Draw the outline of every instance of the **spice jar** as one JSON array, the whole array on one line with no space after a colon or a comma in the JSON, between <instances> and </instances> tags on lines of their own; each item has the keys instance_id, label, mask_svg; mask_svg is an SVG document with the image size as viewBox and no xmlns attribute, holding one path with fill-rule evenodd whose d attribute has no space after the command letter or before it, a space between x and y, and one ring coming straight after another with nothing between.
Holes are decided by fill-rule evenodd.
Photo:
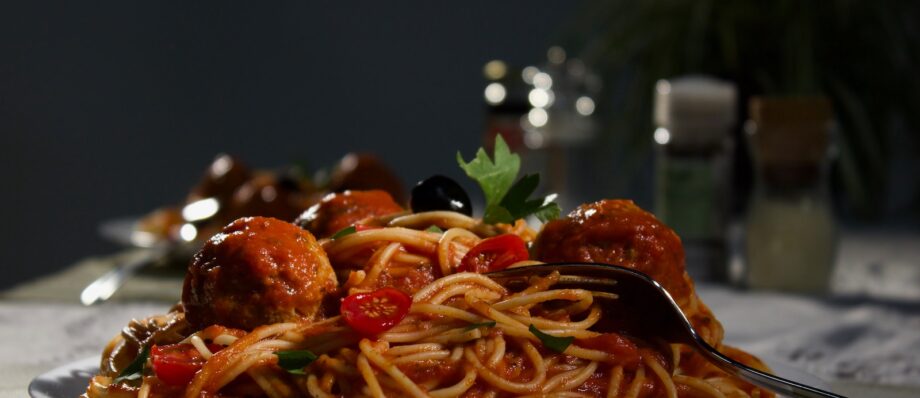
<instances>
[{"instance_id":1,"label":"spice jar","mask_svg":"<svg viewBox=\"0 0 920 398\"><path fill-rule=\"evenodd\" d=\"M808 98L755 98L750 101L750 119L745 126L749 146L754 162L756 178L747 217L745 242L747 273L746 282L749 287L785 290L803 293L822 293L827 291L836 250L836 228L829 191L829 151L831 140L832 112L828 100L822 97Z\"/></svg>"}]
</instances>

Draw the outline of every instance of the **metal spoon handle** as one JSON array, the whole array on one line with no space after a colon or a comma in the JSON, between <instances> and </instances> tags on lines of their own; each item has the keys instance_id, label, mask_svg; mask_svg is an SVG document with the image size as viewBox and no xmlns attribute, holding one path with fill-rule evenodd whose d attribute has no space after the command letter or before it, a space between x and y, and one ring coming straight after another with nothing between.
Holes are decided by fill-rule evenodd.
<instances>
[{"instance_id":1,"label":"metal spoon handle","mask_svg":"<svg viewBox=\"0 0 920 398\"><path fill-rule=\"evenodd\" d=\"M763 372L747 366L730 358L719 352L713 347L701 340L696 340L700 349L698 351L705 355L711 362L726 372L758 386L774 391L789 397L814 398L846 398L846 397Z\"/></svg>"},{"instance_id":2,"label":"metal spoon handle","mask_svg":"<svg viewBox=\"0 0 920 398\"><path fill-rule=\"evenodd\" d=\"M115 268L101 276L91 283L81 292L80 299L82 304L88 306L108 299L132 276L142 269L154 263L159 259L166 255L169 249L167 246L160 246L142 250L131 258L120 264Z\"/></svg>"}]
</instances>

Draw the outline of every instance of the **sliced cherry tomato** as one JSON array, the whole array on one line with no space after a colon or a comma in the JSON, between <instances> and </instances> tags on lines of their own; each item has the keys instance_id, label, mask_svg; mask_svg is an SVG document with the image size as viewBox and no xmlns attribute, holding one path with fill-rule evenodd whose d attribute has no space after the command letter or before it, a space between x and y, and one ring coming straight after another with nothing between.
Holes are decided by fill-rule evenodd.
<instances>
[{"instance_id":1,"label":"sliced cherry tomato","mask_svg":"<svg viewBox=\"0 0 920 398\"><path fill-rule=\"evenodd\" d=\"M151 348L150 355L154 372L159 379L168 385L181 386L187 385L206 361L192 344L172 344L159 346L155 345ZM213 344L208 344L208 349L214 352L219 351L224 346Z\"/></svg>"},{"instance_id":2,"label":"sliced cherry tomato","mask_svg":"<svg viewBox=\"0 0 920 398\"><path fill-rule=\"evenodd\" d=\"M578 339L575 344L581 347L602 351L610 354L610 361L619 364L621 364L630 369L639 364L640 356L637 345L622 335L615 333L605 333L597 336L585 339Z\"/></svg>"},{"instance_id":3,"label":"sliced cherry tomato","mask_svg":"<svg viewBox=\"0 0 920 398\"><path fill-rule=\"evenodd\" d=\"M399 290L387 287L368 293L353 294L343 299L340 308L341 314L348 325L361 334L369 336L373 336L388 330L400 322L407 315L412 302L411 297Z\"/></svg>"},{"instance_id":4,"label":"sliced cherry tomato","mask_svg":"<svg viewBox=\"0 0 920 398\"><path fill-rule=\"evenodd\" d=\"M498 236L486 239L480 242L475 246L464 256L458 269L459 272L469 272L482 273L502 270L514 263L526 260L530 257L524 241L519 236L512 234L504 234Z\"/></svg>"}]
</instances>

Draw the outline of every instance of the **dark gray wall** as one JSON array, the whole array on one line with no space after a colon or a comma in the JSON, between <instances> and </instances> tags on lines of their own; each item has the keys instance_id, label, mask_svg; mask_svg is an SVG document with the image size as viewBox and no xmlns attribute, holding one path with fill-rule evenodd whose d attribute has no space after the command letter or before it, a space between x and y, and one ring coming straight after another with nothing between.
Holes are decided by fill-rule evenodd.
<instances>
[{"instance_id":1,"label":"dark gray wall","mask_svg":"<svg viewBox=\"0 0 920 398\"><path fill-rule=\"evenodd\" d=\"M486 1L342 4L297 2L232 5L227 3L151 2L140 4L114 1L52 5L33 2L11 2L0 6L0 162L4 184L0 195L2 287L63 267L80 258L117 249L96 237L97 222L112 217L137 214L181 198L216 152L237 153L254 166L270 167L305 158L315 167L329 164L348 150L376 150L408 181L436 172L457 174L453 156L458 149L470 154L478 145L481 125L481 64L496 57L522 65L540 60L555 31L576 8L569 2Z\"/></svg>"}]
</instances>

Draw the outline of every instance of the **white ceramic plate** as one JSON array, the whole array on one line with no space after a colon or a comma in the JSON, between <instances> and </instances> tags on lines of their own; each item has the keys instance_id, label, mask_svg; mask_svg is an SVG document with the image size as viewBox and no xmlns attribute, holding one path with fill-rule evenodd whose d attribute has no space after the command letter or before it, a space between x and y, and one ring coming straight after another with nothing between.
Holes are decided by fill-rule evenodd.
<instances>
[{"instance_id":1,"label":"white ceramic plate","mask_svg":"<svg viewBox=\"0 0 920 398\"><path fill-rule=\"evenodd\" d=\"M47 372L33 379L29 386L29 393L32 398L74 398L85 392L89 379L98 371L99 357L91 357L67 364ZM791 366L776 362L768 361L771 367L777 375L819 388L827 390L827 384L815 376Z\"/></svg>"},{"instance_id":2,"label":"white ceramic plate","mask_svg":"<svg viewBox=\"0 0 920 398\"><path fill-rule=\"evenodd\" d=\"M30 396L34 398L74 398L79 396L86 390L89 380L99 369L100 357L90 357L67 364L49 371L33 379L28 388Z\"/></svg>"}]
</instances>

